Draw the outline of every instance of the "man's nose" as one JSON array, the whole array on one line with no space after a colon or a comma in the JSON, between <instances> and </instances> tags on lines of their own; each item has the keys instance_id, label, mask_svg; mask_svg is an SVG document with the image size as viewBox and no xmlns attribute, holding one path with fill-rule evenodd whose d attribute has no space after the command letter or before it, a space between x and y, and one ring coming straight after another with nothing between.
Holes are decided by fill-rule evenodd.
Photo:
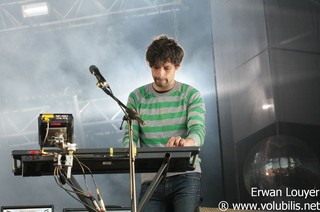
<instances>
[{"instance_id":1,"label":"man's nose","mask_svg":"<svg viewBox=\"0 0 320 212\"><path fill-rule=\"evenodd\" d=\"M165 76L165 69L162 67L160 67L159 70L159 76L161 77Z\"/></svg>"}]
</instances>

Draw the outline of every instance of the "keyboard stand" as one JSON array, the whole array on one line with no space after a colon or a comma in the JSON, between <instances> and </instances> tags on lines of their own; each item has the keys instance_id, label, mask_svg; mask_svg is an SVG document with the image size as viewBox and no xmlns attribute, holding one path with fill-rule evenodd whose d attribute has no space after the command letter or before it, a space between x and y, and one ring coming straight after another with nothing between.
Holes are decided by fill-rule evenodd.
<instances>
[{"instance_id":1,"label":"keyboard stand","mask_svg":"<svg viewBox=\"0 0 320 212\"><path fill-rule=\"evenodd\" d=\"M142 211L148 201L152 195L159 184L166 176L170 161L171 156L169 155L171 154L167 153L160 168L159 169L153 180L149 186L146 192L142 198L138 205L138 212Z\"/></svg>"}]
</instances>

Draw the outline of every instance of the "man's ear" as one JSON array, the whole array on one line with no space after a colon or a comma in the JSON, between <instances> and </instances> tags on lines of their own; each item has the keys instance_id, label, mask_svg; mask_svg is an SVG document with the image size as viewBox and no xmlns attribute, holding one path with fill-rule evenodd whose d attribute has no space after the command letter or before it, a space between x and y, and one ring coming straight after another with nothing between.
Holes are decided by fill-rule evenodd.
<instances>
[{"instance_id":1,"label":"man's ear","mask_svg":"<svg viewBox=\"0 0 320 212\"><path fill-rule=\"evenodd\" d=\"M180 64L179 64L175 65L176 72L177 71L178 71L180 67Z\"/></svg>"}]
</instances>

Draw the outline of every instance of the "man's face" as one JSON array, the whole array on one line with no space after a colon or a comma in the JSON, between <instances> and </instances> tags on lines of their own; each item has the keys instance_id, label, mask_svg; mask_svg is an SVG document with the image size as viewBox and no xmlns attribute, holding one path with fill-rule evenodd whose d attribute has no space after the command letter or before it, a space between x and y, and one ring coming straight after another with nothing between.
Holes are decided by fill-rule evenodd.
<instances>
[{"instance_id":1,"label":"man's face","mask_svg":"<svg viewBox=\"0 0 320 212\"><path fill-rule=\"evenodd\" d=\"M175 84L175 80L174 80L177 69L178 71L179 66L177 66L170 62L165 62L161 64L157 66L158 65L151 67L152 74L154 81L153 85L156 90L159 91L167 91L171 89Z\"/></svg>"}]
</instances>

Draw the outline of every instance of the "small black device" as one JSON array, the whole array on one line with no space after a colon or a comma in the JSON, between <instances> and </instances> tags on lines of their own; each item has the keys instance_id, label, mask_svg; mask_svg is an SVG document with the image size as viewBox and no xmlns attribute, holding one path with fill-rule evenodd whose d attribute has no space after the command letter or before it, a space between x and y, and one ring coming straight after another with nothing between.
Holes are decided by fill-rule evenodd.
<instances>
[{"instance_id":1,"label":"small black device","mask_svg":"<svg viewBox=\"0 0 320 212\"><path fill-rule=\"evenodd\" d=\"M39 144L41 149L48 147L59 147L64 144L70 143L74 143L74 135L73 137L74 129L74 123L72 114L40 114L38 118L38 126L39 140Z\"/></svg>"}]
</instances>

